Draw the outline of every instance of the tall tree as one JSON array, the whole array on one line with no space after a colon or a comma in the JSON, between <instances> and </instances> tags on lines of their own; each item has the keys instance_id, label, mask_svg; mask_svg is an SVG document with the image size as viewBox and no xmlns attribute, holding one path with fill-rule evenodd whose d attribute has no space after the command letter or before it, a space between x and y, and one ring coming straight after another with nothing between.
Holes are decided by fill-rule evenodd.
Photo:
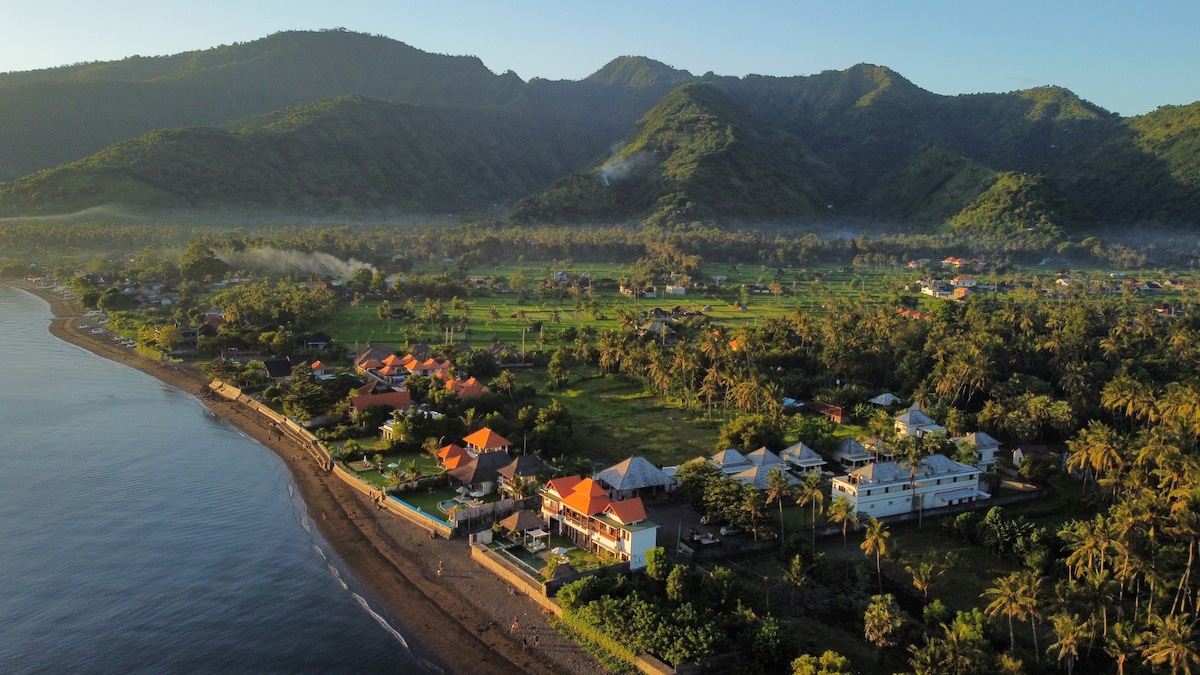
<instances>
[{"instance_id":1,"label":"tall tree","mask_svg":"<svg viewBox=\"0 0 1200 675\"><path fill-rule=\"evenodd\" d=\"M1049 617L1053 625L1057 641L1048 647L1048 652L1056 652L1059 662L1066 662L1068 675L1072 675L1074 666L1080 652L1080 648L1089 634L1088 622L1080 620L1078 615L1061 611L1054 614Z\"/></svg>"},{"instance_id":2,"label":"tall tree","mask_svg":"<svg viewBox=\"0 0 1200 675\"><path fill-rule=\"evenodd\" d=\"M822 474L816 470L806 475L799 488L799 498L797 503L802 506L812 504L811 518L812 540L815 549L815 538L816 516L818 512L823 512L824 496Z\"/></svg>"},{"instance_id":3,"label":"tall tree","mask_svg":"<svg viewBox=\"0 0 1200 675\"><path fill-rule=\"evenodd\" d=\"M888 552L888 541L891 535L884 523L872 516L868 519L864 528L864 540L860 547L867 556L875 555L877 566L877 576L881 595L882 591L881 557Z\"/></svg>"},{"instance_id":4,"label":"tall tree","mask_svg":"<svg viewBox=\"0 0 1200 675\"><path fill-rule=\"evenodd\" d=\"M842 530L845 549L848 545L847 540L847 532L848 526L852 524L857 526L859 519L856 511L854 502L845 495L841 494L834 497L828 509L827 516L830 521L839 524Z\"/></svg>"},{"instance_id":5,"label":"tall tree","mask_svg":"<svg viewBox=\"0 0 1200 675\"><path fill-rule=\"evenodd\" d=\"M1200 663L1200 654L1197 650L1196 627L1193 620L1181 614L1164 617L1157 617L1151 621L1151 638L1141 652L1145 662L1154 666L1167 666L1174 675L1180 672L1191 674L1191 665Z\"/></svg>"},{"instance_id":6,"label":"tall tree","mask_svg":"<svg viewBox=\"0 0 1200 675\"><path fill-rule=\"evenodd\" d=\"M1006 576L995 579L992 586L985 590L980 596L989 602L984 611L991 618L995 618L1001 615L1006 616L1010 641L1010 651L1015 651L1015 637L1013 625L1013 619L1022 613L1022 582L1020 573L1015 572Z\"/></svg>"},{"instance_id":7,"label":"tall tree","mask_svg":"<svg viewBox=\"0 0 1200 675\"><path fill-rule=\"evenodd\" d=\"M766 493L766 504L777 502L780 520L780 541L785 541L785 536L783 514L783 501L791 497L792 487L788 477L779 467L775 467L768 471L768 483Z\"/></svg>"}]
</instances>

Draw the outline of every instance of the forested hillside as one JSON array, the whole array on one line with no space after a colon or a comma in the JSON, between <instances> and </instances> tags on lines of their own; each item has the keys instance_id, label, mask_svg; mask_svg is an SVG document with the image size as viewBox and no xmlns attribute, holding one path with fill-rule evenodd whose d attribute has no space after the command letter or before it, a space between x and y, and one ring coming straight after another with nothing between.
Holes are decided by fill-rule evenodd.
<instances>
[{"instance_id":1,"label":"forested hillside","mask_svg":"<svg viewBox=\"0 0 1200 675\"><path fill-rule=\"evenodd\" d=\"M0 214L57 213L110 204L136 211L179 208L274 210L280 213L445 212L472 214L512 210L512 220L528 223L816 222L848 218L932 229L969 222L981 232L1030 231L1024 214L1035 213L1040 234L1071 233L1097 225L1149 224L1190 227L1200 214L1200 104L1166 107L1138 118L1120 118L1058 87L950 97L928 92L886 67L864 64L808 76L783 77L694 75L644 57L622 55L581 81L522 80L513 73L495 74L475 57L431 55L390 39L341 31L280 33L254 42L177 55L0 75L0 180ZM1018 175L1054 203L1048 207L1014 202L1024 190L995 190L999 174Z\"/></svg>"},{"instance_id":2,"label":"forested hillside","mask_svg":"<svg viewBox=\"0 0 1200 675\"><path fill-rule=\"evenodd\" d=\"M487 207L495 200L513 199L551 181L567 169L558 147L548 142L556 133L527 124L517 115L500 110L471 111L461 108L405 105L355 97L328 100L256 119L236 131L199 127L154 131L67 165L0 186L0 202L8 212L74 211L100 203L134 204L153 209L240 209L303 212L360 212L378 209L404 209L412 212L457 211Z\"/></svg>"}]
</instances>

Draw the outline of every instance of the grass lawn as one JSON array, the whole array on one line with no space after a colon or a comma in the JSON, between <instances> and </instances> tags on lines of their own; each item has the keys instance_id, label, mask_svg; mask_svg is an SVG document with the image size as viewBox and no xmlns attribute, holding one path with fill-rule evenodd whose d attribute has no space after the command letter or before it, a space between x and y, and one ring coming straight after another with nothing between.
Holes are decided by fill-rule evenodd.
<instances>
[{"instance_id":1,"label":"grass lawn","mask_svg":"<svg viewBox=\"0 0 1200 675\"><path fill-rule=\"evenodd\" d=\"M361 469L361 455L357 452L345 462L360 478L378 487L385 487L392 484L387 474L391 473L390 464L397 464L396 470L403 472L414 460L422 477L436 475L441 472L435 460L424 453L383 453L383 472L377 469ZM369 461L373 463L375 454L381 454L378 449L368 447L365 439L359 441L362 453L366 455Z\"/></svg>"},{"instance_id":2,"label":"grass lawn","mask_svg":"<svg viewBox=\"0 0 1200 675\"><path fill-rule=\"evenodd\" d=\"M419 488L403 492L394 495L399 499L412 506L432 515L446 519L447 515L438 507L440 503L454 498L459 494L452 488L444 488L431 491L423 488Z\"/></svg>"},{"instance_id":3,"label":"grass lawn","mask_svg":"<svg viewBox=\"0 0 1200 675\"><path fill-rule=\"evenodd\" d=\"M992 585L994 580L1018 569L1019 565L995 557L981 547L967 544L960 539L941 533L941 520L926 522L922 531L914 527L894 529L889 543L896 552L885 557L882 564L885 575L897 583L911 587L911 576L903 569L907 565L914 565L926 553L940 556L949 551L954 551L958 561L936 580L929 596L930 601L938 597L952 612L981 606L980 594ZM857 550L858 558L864 558L861 550ZM851 534L851 541L854 546L855 538ZM856 541L861 544L861 534Z\"/></svg>"},{"instance_id":4,"label":"grass lawn","mask_svg":"<svg viewBox=\"0 0 1200 675\"><path fill-rule=\"evenodd\" d=\"M543 373L523 372L517 377L521 383L533 383L539 390L537 405L543 406L556 399L567 407L574 420L574 435L571 454L590 458L603 467L626 459L631 455L641 455L654 464L674 465L701 455L712 455L719 434L715 424L697 424L677 405L663 403L658 396L646 392L641 385L621 376L589 375L581 379L574 379L563 389L546 391Z\"/></svg>"}]
</instances>

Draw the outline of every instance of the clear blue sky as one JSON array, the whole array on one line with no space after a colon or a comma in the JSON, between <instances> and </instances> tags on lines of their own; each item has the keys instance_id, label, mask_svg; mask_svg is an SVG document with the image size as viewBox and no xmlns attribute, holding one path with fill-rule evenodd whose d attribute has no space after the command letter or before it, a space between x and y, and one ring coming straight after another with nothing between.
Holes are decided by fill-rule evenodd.
<instances>
[{"instance_id":1,"label":"clear blue sky","mask_svg":"<svg viewBox=\"0 0 1200 675\"><path fill-rule=\"evenodd\" d=\"M1200 99L1200 0L1011 0L1004 2L981 0L831 0L827 1L681 0L507 1L399 0L12 0L0 15L0 73L140 55L163 55L256 39L281 30L344 27L351 30L384 35L430 52L478 56L493 72L514 71L523 78L581 79L619 55L644 55L692 73L806 75L865 62L888 66L923 88L939 94L1010 91L1045 84L1061 85L1099 106L1126 115L1142 114L1164 104L1186 104Z\"/></svg>"}]
</instances>

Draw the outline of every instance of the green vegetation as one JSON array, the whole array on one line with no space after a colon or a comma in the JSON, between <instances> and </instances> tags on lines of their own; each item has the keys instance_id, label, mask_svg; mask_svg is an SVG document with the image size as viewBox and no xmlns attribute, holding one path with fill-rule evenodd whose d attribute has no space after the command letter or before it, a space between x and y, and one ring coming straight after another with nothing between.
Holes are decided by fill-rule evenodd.
<instances>
[{"instance_id":1,"label":"green vegetation","mask_svg":"<svg viewBox=\"0 0 1200 675\"><path fill-rule=\"evenodd\" d=\"M1044 178L1013 173L1003 173L996 177L994 184L974 201L948 221L949 228L1017 248L1049 248L1059 241L1063 232L1074 229L1081 218Z\"/></svg>"},{"instance_id":2,"label":"green vegetation","mask_svg":"<svg viewBox=\"0 0 1200 675\"><path fill-rule=\"evenodd\" d=\"M671 227L701 223L887 221L932 232L971 204L956 220L977 229L1013 231L1046 227L1039 240L1098 224L1189 225L1198 209L1197 105L1165 107L1142 117L1121 119L1058 87L954 97L932 95L885 67L864 64L806 77L697 77L642 57L621 57L579 82L522 81L513 73L494 75L476 58L431 55L382 37L328 31L281 33L254 42L177 55L0 75L0 181L0 214L59 213L114 204L135 212L189 209L317 214L431 213L498 214L514 203L508 222L657 224ZM1040 176L1014 188L990 188L996 174Z\"/></svg>"}]
</instances>

